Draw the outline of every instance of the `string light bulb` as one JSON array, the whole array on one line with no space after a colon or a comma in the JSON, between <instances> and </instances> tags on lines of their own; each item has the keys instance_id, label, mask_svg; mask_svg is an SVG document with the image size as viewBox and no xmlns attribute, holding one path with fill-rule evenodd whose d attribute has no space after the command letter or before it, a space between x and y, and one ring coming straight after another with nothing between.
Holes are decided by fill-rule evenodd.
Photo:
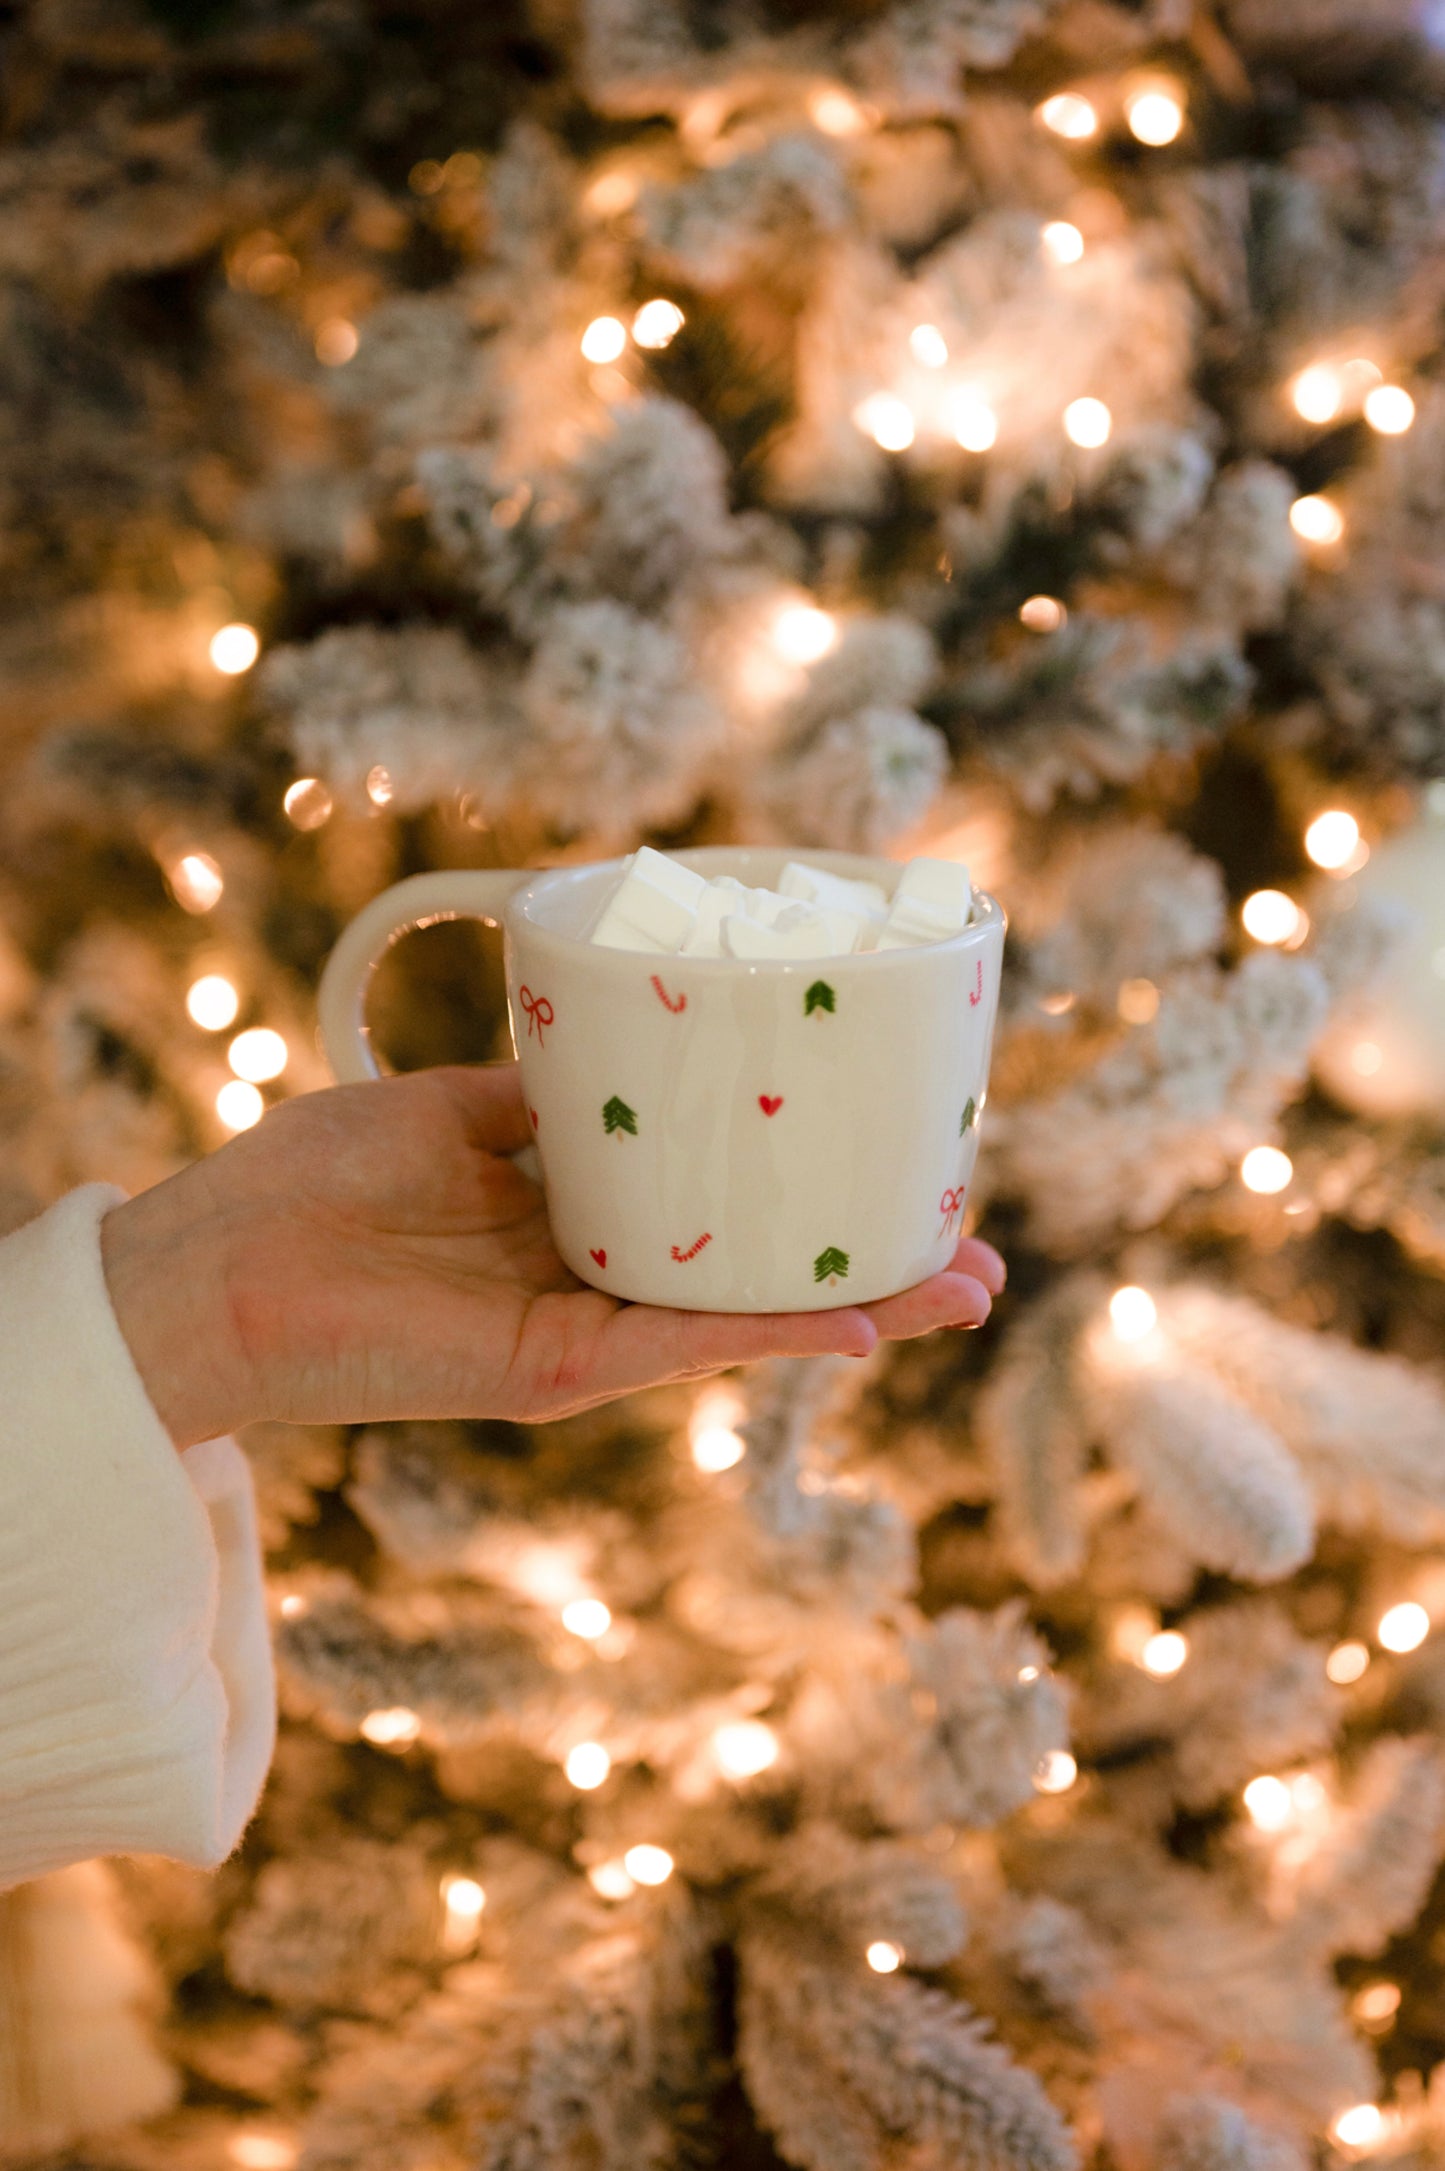
<instances>
[{"instance_id":1,"label":"string light bulb","mask_svg":"<svg viewBox=\"0 0 1445 2171\"><path fill-rule=\"evenodd\" d=\"M1136 1285L1124 1285L1114 1292L1109 1303L1109 1314L1114 1333L1119 1340L1127 1343L1141 1340L1153 1330L1157 1323L1157 1308L1153 1299L1147 1291Z\"/></svg>"},{"instance_id":2,"label":"string light bulb","mask_svg":"<svg viewBox=\"0 0 1445 2171\"><path fill-rule=\"evenodd\" d=\"M1079 448L1095 449L1107 442L1112 430L1112 415L1106 404L1097 398L1083 397L1069 403L1064 411L1063 426L1068 439Z\"/></svg>"},{"instance_id":3,"label":"string light bulb","mask_svg":"<svg viewBox=\"0 0 1445 2171\"><path fill-rule=\"evenodd\" d=\"M1040 594L1027 598L1018 610L1020 622L1031 631L1038 633L1050 633L1059 630L1067 622L1067 608L1060 600L1052 596Z\"/></svg>"},{"instance_id":4,"label":"string light bulb","mask_svg":"<svg viewBox=\"0 0 1445 2171\"><path fill-rule=\"evenodd\" d=\"M1392 2024L1402 2001L1402 1992L1399 1984L1386 1980L1379 1980L1360 1987L1351 2002L1351 2010L1354 2017L1371 2033L1385 2033Z\"/></svg>"},{"instance_id":5,"label":"string light bulb","mask_svg":"<svg viewBox=\"0 0 1445 2171\"><path fill-rule=\"evenodd\" d=\"M629 1848L623 1856L623 1865L635 1883L656 1888L667 1882L676 1867L673 1858L664 1848L644 1843Z\"/></svg>"},{"instance_id":6,"label":"string light bulb","mask_svg":"<svg viewBox=\"0 0 1445 2171\"><path fill-rule=\"evenodd\" d=\"M1269 1833L1283 1831L1294 1813L1294 1804L1290 1789L1283 1780L1274 1775L1264 1774L1252 1779L1244 1788L1242 1797L1246 1811L1257 1829Z\"/></svg>"},{"instance_id":7,"label":"string light bulb","mask_svg":"<svg viewBox=\"0 0 1445 2171\"><path fill-rule=\"evenodd\" d=\"M591 321L581 335L580 348L583 358L594 364L606 364L616 361L626 349L628 336L626 328L619 319L611 316L601 316Z\"/></svg>"},{"instance_id":8,"label":"string light bulb","mask_svg":"<svg viewBox=\"0 0 1445 2171\"><path fill-rule=\"evenodd\" d=\"M591 1791L601 1786L610 1774L612 1762L609 1752L602 1744L590 1741L577 1744L567 1753L564 1765L565 1774L570 1783L580 1791Z\"/></svg>"},{"instance_id":9,"label":"string light bulb","mask_svg":"<svg viewBox=\"0 0 1445 2171\"><path fill-rule=\"evenodd\" d=\"M1333 1684L1342 1686L1351 1685L1362 1677L1370 1665L1370 1652L1362 1641L1348 1640L1333 1647L1326 1660L1325 1669L1327 1677Z\"/></svg>"},{"instance_id":10,"label":"string light bulb","mask_svg":"<svg viewBox=\"0 0 1445 2171\"><path fill-rule=\"evenodd\" d=\"M1171 1630L1162 1630L1150 1636L1139 1653L1138 1663L1143 1671L1155 1679L1162 1680L1173 1678L1183 1667L1189 1655L1188 1639L1182 1632Z\"/></svg>"},{"instance_id":11,"label":"string light bulb","mask_svg":"<svg viewBox=\"0 0 1445 2171\"><path fill-rule=\"evenodd\" d=\"M283 810L294 826L304 832L314 830L324 825L333 812L334 804L331 793L318 778L304 777L296 780L287 788L283 798Z\"/></svg>"},{"instance_id":12,"label":"string light bulb","mask_svg":"<svg viewBox=\"0 0 1445 2171\"><path fill-rule=\"evenodd\" d=\"M228 1061L236 1077L254 1085L271 1081L283 1074L289 1061L289 1047L283 1035L269 1028L249 1028L235 1037L228 1049Z\"/></svg>"},{"instance_id":13,"label":"string light bulb","mask_svg":"<svg viewBox=\"0 0 1445 2171\"><path fill-rule=\"evenodd\" d=\"M1174 141L1181 132L1184 122L1184 109L1181 99L1176 93L1161 86L1154 86L1134 93L1125 100L1125 114L1130 131L1138 141L1150 147L1163 147Z\"/></svg>"},{"instance_id":14,"label":"string light bulb","mask_svg":"<svg viewBox=\"0 0 1445 2171\"><path fill-rule=\"evenodd\" d=\"M914 327L909 336L909 347L914 359L923 367L938 369L945 366L949 358L949 351L946 341L937 326L930 323L921 323Z\"/></svg>"},{"instance_id":15,"label":"string light bulb","mask_svg":"<svg viewBox=\"0 0 1445 2171\"><path fill-rule=\"evenodd\" d=\"M1362 2150L1370 2148L1379 2142L1385 2132L1385 2117L1379 2106L1372 2103L1361 2103L1340 2112L1331 2123L1330 2131L1334 2139L1346 2148Z\"/></svg>"},{"instance_id":16,"label":"string light bulb","mask_svg":"<svg viewBox=\"0 0 1445 2171\"><path fill-rule=\"evenodd\" d=\"M1090 138L1098 131L1098 114L1089 100L1078 93L1062 92L1045 99L1036 110L1038 120L1053 133L1067 140L1080 141Z\"/></svg>"},{"instance_id":17,"label":"string light bulb","mask_svg":"<svg viewBox=\"0 0 1445 2171\"><path fill-rule=\"evenodd\" d=\"M265 1113L265 1102L256 1085L237 1079L231 1079L218 1090L214 1103L217 1116L228 1131L235 1133L254 1127Z\"/></svg>"},{"instance_id":18,"label":"string light bulb","mask_svg":"<svg viewBox=\"0 0 1445 2171\"><path fill-rule=\"evenodd\" d=\"M239 1011L240 1001L239 993L231 981L221 974L206 974L194 981L187 991L186 1008L191 1020L204 1030L214 1032L223 1030L233 1022Z\"/></svg>"},{"instance_id":19,"label":"string light bulb","mask_svg":"<svg viewBox=\"0 0 1445 2171\"><path fill-rule=\"evenodd\" d=\"M596 1641L606 1634L612 1623L612 1614L607 1605L598 1599L580 1598L570 1602L563 1607L561 1615L562 1626L571 1634L585 1641Z\"/></svg>"},{"instance_id":20,"label":"string light bulb","mask_svg":"<svg viewBox=\"0 0 1445 2171\"><path fill-rule=\"evenodd\" d=\"M1345 396L1345 383L1339 371L1327 364L1313 364L1298 373L1290 384L1290 397L1298 415L1309 423L1322 425L1332 421L1338 415Z\"/></svg>"},{"instance_id":21,"label":"string light bulb","mask_svg":"<svg viewBox=\"0 0 1445 2171\"><path fill-rule=\"evenodd\" d=\"M595 216L605 218L619 215L630 209L636 201L639 190L637 180L631 175L619 168L600 174L588 187L583 198L585 208Z\"/></svg>"},{"instance_id":22,"label":"string light bulb","mask_svg":"<svg viewBox=\"0 0 1445 2171\"><path fill-rule=\"evenodd\" d=\"M692 1408L688 1423L690 1450L694 1464L701 1471L711 1474L733 1467L746 1454L746 1442L734 1428L744 1415L746 1405L736 1391L725 1384L718 1383L701 1391Z\"/></svg>"},{"instance_id":23,"label":"string light bulb","mask_svg":"<svg viewBox=\"0 0 1445 2171\"><path fill-rule=\"evenodd\" d=\"M1078 227L1067 221L1051 221L1042 228L1041 241L1045 252L1055 264L1069 265L1081 260L1085 249L1084 237Z\"/></svg>"},{"instance_id":24,"label":"string light bulb","mask_svg":"<svg viewBox=\"0 0 1445 2171\"><path fill-rule=\"evenodd\" d=\"M1409 429L1415 417L1415 404L1410 394L1400 386L1382 384L1370 391L1364 400L1363 409L1365 420L1379 434L1400 435Z\"/></svg>"},{"instance_id":25,"label":"string light bulb","mask_svg":"<svg viewBox=\"0 0 1445 2171\"><path fill-rule=\"evenodd\" d=\"M1415 1601L1405 1601L1388 1608L1377 1625L1377 1639L1385 1650L1399 1654L1407 1653L1419 1647L1430 1633L1431 1621L1426 1609Z\"/></svg>"},{"instance_id":26,"label":"string light bulb","mask_svg":"<svg viewBox=\"0 0 1445 2171\"><path fill-rule=\"evenodd\" d=\"M905 402L894 394L880 391L864 399L853 409L853 419L858 428L873 439L882 450L901 453L913 444L916 433L915 417Z\"/></svg>"},{"instance_id":27,"label":"string light bulb","mask_svg":"<svg viewBox=\"0 0 1445 2171\"><path fill-rule=\"evenodd\" d=\"M588 1881L599 1896L610 1901L621 1901L631 1896L637 1886L620 1858L593 1865L587 1872Z\"/></svg>"},{"instance_id":28,"label":"string light bulb","mask_svg":"<svg viewBox=\"0 0 1445 2171\"><path fill-rule=\"evenodd\" d=\"M778 652L787 662L803 667L819 660L836 646L838 638L838 623L831 613L809 604L786 604L778 610L772 622L771 637Z\"/></svg>"},{"instance_id":29,"label":"string light bulb","mask_svg":"<svg viewBox=\"0 0 1445 2171\"><path fill-rule=\"evenodd\" d=\"M998 422L996 414L977 392L961 388L951 396L948 405L948 424L957 443L965 450L976 453L986 452L995 444L998 434Z\"/></svg>"},{"instance_id":30,"label":"string light bulb","mask_svg":"<svg viewBox=\"0 0 1445 2171\"><path fill-rule=\"evenodd\" d=\"M902 1964L904 1956L902 1948L890 1940L875 1940L867 1946L865 1956L867 1964L872 1971L881 1974L889 1974L897 1971Z\"/></svg>"},{"instance_id":31,"label":"string light bulb","mask_svg":"<svg viewBox=\"0 0 1445 2171\"><path fill-rule=\"evenodd\" d=\"M368 771L365 781L365 791L372 805L380 809L390 804L394 796L394 784L389 770L383 764L376 764Z\"/></svg>"},{"instance_id":32,"label":"string light bulb","mask_svg":"<svg viewBox=\"0 0 1445 2171\"><path fill-rule=\"evenodd\" d=\"M1293 1165L1287 1154L1272 1146L1262 1145L1251 1149L1244 1155L1240 1168L1241 1181L1249 1191L1262 1195L1273 1195L1287 1188L1293 1177Z\"/></svg>"},{"instance_id":33,"label":"string light bulb","mask_svg":"<svg viewBox=\"0 0 1445 2171\"><path fill-rule=\"evenodd\" d=\"M255 628L246 623L234 622L221 627L212 637L209 646L210 661L216 670L226 676L239 676L253 667L260 653L260 640Z\"/></svg>"},{"instance_id":34,"label":"string light bulb","mask_svg":"<svg viewBox=\"0 0 1445 2171\"><path fill-rule=\"evenodd\" d=\"M1116 998L1116 1008L1121 1020L1131 1024L1147 1024L1157 1015L1160 1005L1160 991L1154 982L1142 977L1126 980L1120 985Z\"/></svg>"},{"instance_id":35,"label":"string light bulb","mask_svg":"<svg viewBox=\"0 0 1445 2171\"><path fill-rule=\"evenodd\" d=\"M167 870L168 885L177 903L187 912L199 916L212 910L224 892L224 879L219 865L209 853L193 851L180 856Z\"/></svg>"},{"instance_id":36,"label":"string light bulb","mask_svg":"<svg viewBox=\"0 0 1445 2171\"><path fill-rule=\"evenodd\" d=\"M445 1912L443 1941L447 1950L457 1952L468 1950L475 1944L482 1914L486 1904L486 1892L479 1882L466 1875L448 1874L442 1878L440 1890Z\"/></svg>"},{"instance_id":37,"label":"string light bulb","mask_svg":"<svg viewBox=\"0 0 1445 2171\"><path fill-rule=\"evenodd\" d=\"M1040 1758L1033 1771L1032 1784L1038 1792L1051 1795L1066 1792L1074 1785L1078 1775L1077 1761L1069 1751L1062 1749L1051 1749Z\"/></svg>"},{"instance_id":38,"label":"string light bulb","mask_svg":"<svg viewBox=\"0 0 1445 2171\"><path fill-rule=\"evenodd\" d=\"M254 2131L235 2134L226 2143L227 2157L242 2171L290 2171L298 2156L298 2145L288 2137L266 2132Z\"/></svg>"},{"instance_id":39,"label":"string light bulb","mask_svg":"<svg viewBox=\"0 0 1445 2171\"><path fill-rule=\"evenodd\" d=\"M1304 848L1311 861L1323 870L1333 872L1344 868L1353 858L1360 844L1360 829L1357 819L1345 809L1328 809L1314 818L1304 832Z\"/></svg>"},{"instance_id":40,"label":"string light bulb","mask_svg":"<svg viewBox=\"0 0 1445 2171\"><path fill-rule=\"evenodd\" d=\"M354 358L359 346L359 334L356 327L350 320L338 317L326 320L318 326L314 339L314 350L318 359L325 367L341 367Z\"/></svg>"},{"instance_id":41,"label":"string light bulb","mask_svg":"<svg viewBox=\"0 0 1445 2171\"><path fill-rule=\"evenodd\" d=\"M375 1747L405 1747L416 1741L421 1731L421 1720L416 1712L406 1707L388 1707L374 1710L363 1717L358 1728L363 1738Z\"/></svg>"},{"instance_id":42,"label":"string light bulb","mask_svg":"<svg viewBox=\"0 0 1445 2171\"><path fill-rule=\"evenodd\" d=\"M283 1619L291 1620L304 1617L309 1609L307 1598L302 1593L292 1592L284 1595L280 1602L280 1612Z\"/></svg>"},{"instance_id":43,"label":"string light bulb","mask_svg":"<svg viewBox=\"0 0 1445 2171\"><path fill-rule=\"evenodd\" d=\"M1300 908L1290 896L1280 890L1266 889L1252 893L1245 901L1241 909L1241 919L1246 932L1256 941L1268 947L1288 943L1298 930L1303 916Z\"/></svg>"},{"instance_id":44,"label":"string light bulb","mask_svg":"<svg viewBox=\"0 0 1445 2171\"><path fill-rule=\"evenodd\" d=\"M779 1751L778 1739L772 1729L760 1721L744 1720L722 1724L712 1735L712 1750L720 1769L729 1779L744 1779L756 1776L775 1764Z\"/></svg>"},{"instance_id":45,"label":"string light bulb","mask_svg":"<svg viewBox=\"0 0 1445 2171\"><path fill-rule=\"evenodd\" d=\"M1289 519L1292 529L1304 542L1323 547L1333 546L1342 539L1345 528L1343 515L1333 501L1320 494L1307 494L1294 500L1289 509Z\"/></svg>"},{"instance_id":46,"label":"string light bulb","mask_svg":"<svg viewBox=\"0 0 1445 2171\"><path fill-rule=\"evenodd\" d=\"M837 87L816 90L809 98L808 109L814 125L822 132L836 138L851 137L864 132L868 124L866 114L854 99Z\"/></svg>"},{"instance_id":47,"label":"string light bulb","mask_svg":"<svg viewBox=\"0 0 1445 2171\"><path fill-rule=\"evenodd\" d=\"M677 304L666 298L656 298L641 305L633 320L632 337L637 346L650 351L660 351L668 346L686 321L684 313Z\"/></svg>"}]
</instances>

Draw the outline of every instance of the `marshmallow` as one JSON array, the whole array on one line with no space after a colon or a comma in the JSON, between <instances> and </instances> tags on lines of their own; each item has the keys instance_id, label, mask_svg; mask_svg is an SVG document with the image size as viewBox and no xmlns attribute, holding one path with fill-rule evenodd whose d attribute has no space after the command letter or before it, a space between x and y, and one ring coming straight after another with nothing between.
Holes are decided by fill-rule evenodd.
<instances>
[{"instance_id":1,"label":"marshmallow","mask_svg":"<svg viewBox=\"0 0 1445 2171\"><path fill-rule=\"evenodd\" d=\"M682 945L682 955L722 956L721 927L726 917L743 911L745 898L750 894L734 877L718 877L707 884L698 905L696 918Z\"/></svg>"},{"instance_id":2,"label":"marshmallow","mask_svg":"<svg viewBox=\"0 0 1445 2171\"><path fill-rule=\"evenodd\" d=\"M946 939L967 926L971 909L971 890L968 869L959 863L919 857L907 863L900 878L876 946L880 951Z\"/></svg>"},{"instance_id":3,"label":"marshmallow","mask_svg":"<svg viewBox=\"0 0 1445 2171\"><path fill-rule=\"evenodd\" d=\"M788 862L779 880L779 891L785 897L797 899L819 906L847 912L881 924L888 914L889 900L881 886L870 881L853 880L801 862Z\"/></svg>"},{"instance_id":4,"label":"marshmallow","mask_svg":"<svg viewBox=\"0 0 1445 2171\"><path fill-rule=\"evenodd\" d=\"M662 954L675 953L693 927L707 884L702 876L648 847L641 847L626 863L623 876L592 932L591 941L604 946Z\"/></svg>"},{"instance_id":5,"label":"marshmallow","mask_svg":"<svg viewBox=\"0 0 1445 2171\"><path fill-rule=\"evenodd\" d=\"M743 915L730 915L722 924L722 938L726 954L739 959L826 957L847 954L857 947L858 923L851 915L817 910L798 902L779 915L776 925L768 926Z\"/></svg>"}]
</instances>

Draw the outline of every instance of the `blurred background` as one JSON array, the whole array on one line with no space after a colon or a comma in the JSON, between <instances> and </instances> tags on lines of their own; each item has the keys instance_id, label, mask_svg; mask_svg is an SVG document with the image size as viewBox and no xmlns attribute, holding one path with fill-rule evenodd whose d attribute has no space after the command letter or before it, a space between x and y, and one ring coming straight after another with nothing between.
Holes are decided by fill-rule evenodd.
<instances>
[{"instance_id":1,"label":"blurred background","mask_svg":"<svg viewBox=\"0 0 1445 2171\"><path fill-rule=\"evenodd\" d=\"M1004 1003L968 1221L1008 1253L1011 1283L986 1332L667 1389L555 1426L253 1427L286 1712L274 1779L241 1854L213 1877L157 1861L85 1865L0 1898L0 2156L57 2171L1067 2171L1245 2171L1445 2160L1445 1634L1445 433L1445 13L1436 0L257 0L21 0L0 11L0 1230L87 1179L142 1189L326 1078L313 1033L316 974L346 919L398 875L736 840L960 858L1011 914ZM399 945L377 978L377 1037L397 1067L508 1052L495 944L453 925Z\"/></svg>"}]
</instances>

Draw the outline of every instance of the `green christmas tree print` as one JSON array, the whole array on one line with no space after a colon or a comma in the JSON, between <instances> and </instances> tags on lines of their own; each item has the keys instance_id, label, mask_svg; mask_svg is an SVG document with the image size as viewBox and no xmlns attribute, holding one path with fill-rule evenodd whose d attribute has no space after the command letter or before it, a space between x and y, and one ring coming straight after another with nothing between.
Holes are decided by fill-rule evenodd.
<instances>
[{"instance_id":1,"label":"green christmas tree print","mask_svg":"<svg viewBox=\"0 0 1445 2171\"><path fill-rule=\"evenodd\" d=\"M804 1001L806 1017L818 1008L831 1013L835 1011L836 999L834 989L824 980L817 980L806 989Z\"/></svg>"},{"instance_id":2,"label":"green christmas tree print","mask_svg":"<svg viewBox=\"0 0 1445 2171\"><path fill-rule=\"evenodd\" d=\"M602 1112L605 1129L608 1135L623 1131L636 1137L638 1125L635 1111L619 1097L614 1095L605 1103Z\"/></svg>"},{"instance_id":3,"label":"green christmas tree print","mask_svg":"<svg viewBox=\"0 0 1445 2171\"><path fill-rule=\"evenodd\" d=\"M813 1262L813 1269L815 1282L847 1276L849 1268L849 1253L839 1248L830 1246L824 1249Z\"/></svg>"},{"instance_id":4,"label":"green christmas tree print","mask_svg":"<svg viewBox=\"0 0 1445 2171\"><path fill-rule=\"evenodd\" d=\"M975 1098L971 1095L967 1100L963 1113L960 1126L960 1136L964 1135L976 1122L977 1112Z\"/></svg>"}]
</instances>

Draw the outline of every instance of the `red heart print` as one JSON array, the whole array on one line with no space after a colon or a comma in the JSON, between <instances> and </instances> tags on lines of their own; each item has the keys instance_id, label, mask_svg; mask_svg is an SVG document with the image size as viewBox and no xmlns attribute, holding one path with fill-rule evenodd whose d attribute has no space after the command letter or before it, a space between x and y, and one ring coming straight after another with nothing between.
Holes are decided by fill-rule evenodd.
<instances>
[{"instance_id":1,"label":"red heart print","mask_svg":"<svg viewBox=\"0 0 1445 2171\"><path fill-rule=\"evenodd\" d=\"M529 1108L530 1120L535 1131L538 1127L539 1123L538 1113L535 1108Z\"/></svg>"},{"instance_id":2,"label":"red heart print","mask_svg":"<svg viewBox=\"0 0 1445 2171\"><path fill-rule=\"evenodd\" d=\"M783 1096L777 1096L759 1095L759 1105L765 1115L770 1117L775 1114L783 1104Z\"/></svg>"},{"instance_id":3,"label":"red heart print","mask_svg":"<svg viewBox=\"0 0 1445 2171\"><path fill-rule=\"evenodd\" d=\"M598 1267L605 1269L607 1260L606 1249L590 1249L590 1256Z\"/></svg>"}]
</instances>

